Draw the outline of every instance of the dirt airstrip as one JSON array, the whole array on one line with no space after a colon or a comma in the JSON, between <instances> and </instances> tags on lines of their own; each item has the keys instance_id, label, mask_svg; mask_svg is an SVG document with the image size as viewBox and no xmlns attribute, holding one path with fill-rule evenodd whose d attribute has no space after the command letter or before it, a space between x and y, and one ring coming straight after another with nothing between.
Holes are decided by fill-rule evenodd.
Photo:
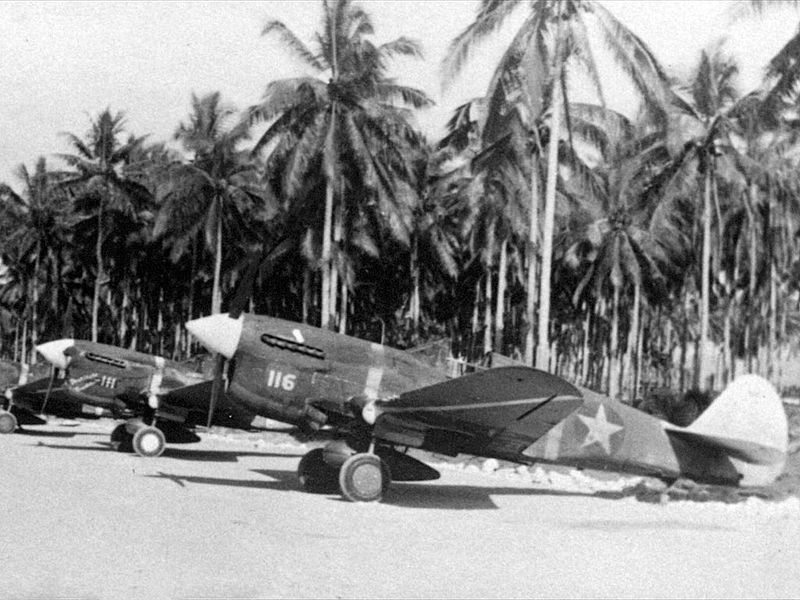
<instances>
[{"instance_id":1,"label":"dirt airstrip","mask_svg":"<svg viewBox=\"0 0 800 600\"><path fill-rule=\"evenodd\" d=\"M106 444L113 421L53 422L0 438L0 552L3 556L1 598L113 598L398 597L799 597L800 589L800 500L792 493L775 494L779 501L750 497L736 503L676 501L648 502L622 491L637 481L618 477L598 479L568 470L516 469L494 464L444 464L440 481L420 484L395 484L382 504L357 505L336 497L300 492L294 474L298 460L309 447L284 434L204 434L201 444L171 447L158 459L145 459L110 451Z\"/></svg>"}]
</instances>

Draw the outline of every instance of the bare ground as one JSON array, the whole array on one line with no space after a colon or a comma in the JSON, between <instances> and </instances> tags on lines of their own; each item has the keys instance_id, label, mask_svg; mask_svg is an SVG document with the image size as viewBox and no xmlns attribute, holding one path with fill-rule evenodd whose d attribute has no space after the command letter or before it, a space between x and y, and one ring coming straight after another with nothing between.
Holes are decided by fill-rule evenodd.
<instances>
[{"instance_id":1,"label":"bare ground","mask_svg":"<svg viewBox=\"0 0 800 600\"><path fill-rule=\"evenodd\" d=\"M284 434L250 435L209 434L200 444L172 447L155 460L110 452L106 444L112 421L61 422L22 434L0 437L0 551L3 557L1 598L242 598L265 597L796 597L800 596L800 501L795 494L800 464L797 452L792 457L785 492L768 501L756 497L740 498L738 503L675 501L664 503L643 502L625 486L636 482L615 477L595 478L571 471L520 470L482 463L443 463L441 480L422 484L395 484L382 504L356 505L334 497L300 492L294 473L299 458L309 448Z\"/></svg>"}]
</instances>

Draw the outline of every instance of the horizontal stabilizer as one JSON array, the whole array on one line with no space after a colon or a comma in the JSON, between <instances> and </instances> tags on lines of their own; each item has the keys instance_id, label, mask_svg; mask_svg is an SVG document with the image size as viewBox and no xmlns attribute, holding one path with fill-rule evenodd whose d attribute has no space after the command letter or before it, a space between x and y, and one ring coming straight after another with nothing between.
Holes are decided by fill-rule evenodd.
<instances>
[{"instance_id":1,"label":"horizontal stabilizer","mask_svg":"<svg viewBox=\"0 0 800 600\"><path fill-rule=\"evenodd\" d=\"M733 457L749 463L761 465L770 465L782 461L786 455L784 450L745 440L728 438L694 432L690 430L667 425L665 428L668 435L692 443L719 449Z\"/></svg>"}]
</instances>

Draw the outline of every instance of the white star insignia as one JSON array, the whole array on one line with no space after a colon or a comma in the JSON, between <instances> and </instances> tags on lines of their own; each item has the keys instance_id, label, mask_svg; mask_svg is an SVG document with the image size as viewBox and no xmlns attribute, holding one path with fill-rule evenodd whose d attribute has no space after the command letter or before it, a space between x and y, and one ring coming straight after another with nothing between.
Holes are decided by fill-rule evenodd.
<instances>
[{"instance_id":1,"label":"white star insignia","mask_svg":"<svg viewBox=\"0 0 800 600\"><path fill-rule=\"evenodd\" d=\"M595 418L582 415L577 415L589 430L581 448L588 446L594 443L599 443L608 455L611 451L610 444L610 437L615 433L623 429L623 427L609 422L607 419L604 405L600 404Z\"/></svg>"}]
</instances>

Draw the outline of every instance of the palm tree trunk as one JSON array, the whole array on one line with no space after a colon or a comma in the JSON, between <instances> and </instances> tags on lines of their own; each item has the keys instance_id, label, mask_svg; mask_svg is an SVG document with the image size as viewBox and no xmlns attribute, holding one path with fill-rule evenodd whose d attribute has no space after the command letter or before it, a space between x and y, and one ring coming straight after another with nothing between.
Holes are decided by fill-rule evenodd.
<instances>
[{"instance_id":1,"label":"palm tree trunk","mask_svg":"<svg viewBox=\"0 0 800 600\"><path fill-rule=\"evenodd\" d=\"M162 290L159 297L157 316L157 323L156 330L157 338L158 356L164 356L164 344L163 346L164 338L164 318L163 314L164 300L163 290ZM218 314L219 312L212 314Z\"/></svg>"},{"instance_id":2,"label":"palm tree trunk","mask_svg":"<svg viewBox=\"0 0 800 600\"><path fill-rule=\"evenodd\" d=\"M119 337L119 346L124 347L127 335L128 325L127 315L129 311L129 294L127 284L123 284L123 294L120 319L119 320L119 329L118 333Z\"/></svg>"},{"instance_id":3,"label":"palm tree trunk","mask_svg":"<svg viewBox=\"0 0 800 600\"><path fill-rule=\"evenodd\" d=\"M750 195L748 207L750 248L749 259L748 303L747 314L745 321L745 358L748 372L752 372L753 366L753 356L752 347L754 346L753 333L753 322L756 316L755 308L755 298L757 279L756 271L757 263L757 236L756 207L758 199L758 187L755 182L751 182L750 187Z\"/></svg>"},{"instance_id":4,"label":"palm tree trunk","mask_svg":"<svg viewBox=\"0 0 800 600\"><path fill-rule=\"evenodd\" d=\"M32 322L31 337L31 353L30 362L34 364L36 357L36 352L35 348L38 342L38 315L39 293L38 286L41 242L37 239L36 248L36 252L32 282L32 303L31 318Z\"/></svg>"},{"instance_id":5,"label":"palm tree trunk","mask_svg":"<svg viewBox=\"0 0 800 600\"><path fill-rule=\"evenodd\" d=\"M634 359L636 351L640 317L641 293L641 287L638 282L634 286L633 314L628 334L627 347L625 358L624 371L627 383L624 392L626 392L631 402L635 399L636 394L635 383L635 378Z\"/></svg>"},{"instance_id":6,"label":"palm tree trunk","mask_svg":"<svg viewBox=\"0 0 800 600\"><path fill-rule=\"evenodd\" d=\"M491 263L486 265L485 276L485 295L484 318L484 331L483 354L485 355L492 350L492 269Z\"/></svg>"},{"instance_id":7,"label":"palm tree trunk","mask_svg":"<svg viewBox=\"0 0 800 600\"><path fill-rule=\"evenodd\" d=\"M182 326L181 322L177 322L174 324L173 345L172 356L173 360L179 360L180 358L181 345L182 333Z\"/></svg>"},{"instance_id":8,"label":"palm tree trunk","mask_svg":"<svg viewBox=\"0 0 800 600\"><path fill-rule=\"evenodd\" d=\"M607 337L599 342L603 353L600 368L596 377L599 378L600 386L607 394L609 389L610 365L609 340ZM598 311L598 317L607 323L609 321L608 314L608 302L603 294L597 303Z\"/></svg>"},{"instance_id":9,"label":"palm tree trunk","mask_svg":"<svg viewBox=\"0 0 800 600\"><path fill-rule=\"evenodd\" d=\"M534 328L536 305L536 286L537 256L539 221L539 180L538 155L534 155L532 162L530 214L530 223L528 235L528 265L526 297L526 317L527 329L525 339L525 349L524 360L527 365L534 365Z\"/></svg>"},{"instance_id":10,"label":"palm tree trunk","mask_svg":"<svg viewBox=\"0 0 800 600\"><path fill-rule=\"evenodd\" d=\"M479 316L480 294L480 279L475 284L475 289L473 309L471 323L472 333L471 331L470 350L469 355L471 359L479 329Z\"/></svg>"},{"instance_id":11,"label":"palm tree trunk","mask_svg":"<svg viewBox=\"0 0 800 600\"><path fill-rule=\"evenodd\" d=\"M508 257L508 239L505 239L501 245L500 263L499 264L496 306L495 313L495 336L494 347L495 351L503 353L504 313L506 289L506 276Z\"/></svg>"},{"instance_id":12,"label":"palm tree trunk","mask_svg":"<svg viewBox=\"0 0 800 600\"><path fill-rule=\"evenodd\" d=\"M633 386L633 390L631 398L633 403L636 403L640 396L639 392L641 388L641 384L643 364L643 345L644 319L640 314L637 336L635 362L635 370Z\"/></svg>"},{"instance_id":13,"label":"palm tree trunk","mask_svg":"<svg viewBox=\"0 0 800 600\"><path fill-rule=\"evenodd\" d=\"M619 349L618 337L619 333L619 306L620 290L619 286L613 286L612 324L609 343L609 360L610 362L608 387L609 391L609 397L613 399L618 399L619 392L620 372Z\"/></svg>"},{"instance_id":14,"label":"palm tree trunk","mask_svg":"<svg viewBox=\"0 0 800 600\"><path fill-rule=\"evenodd\" d=\"M777 313L778 309L777 294L777 274L775 268L774 256L770 263L770 286L769 309L769 324L768 347L768 353L767 358L768 362L767 371L768 379L774 381L775 368L777 363L776 350L777 352L777 332L778 326Z\"/></svg>"},{"instance_id":15,"label":"palm tree trunk","mask_svg":"<svg viewBox=\"0 0 800 600\"><path fill-rule=\"evenodd\" d=\"M332 320L331 325L335 326L338 322L340 318L340 312L344 310L343 305L337 312L337 298L339 291L339 269L341 262L341 246L343 222L343 195L340 195L340 201L336 208L335 213L333 227L333 241L331 261L330 302L330 308ZM335 250L336 256L332 256Z\"/></svg>"},{"instance_id":16,"label":"palm tree trunk","mask_svg":"<svg viewBox=\"0 0 800 600\"><path fill-rule=\"evenodd\" d=\"M341 277L341 306L339 314L339 334L346 334L347 324L347 314L348 292L347 282L345 277Z\"/></svg>"},{"instance_id":17,"label":"palm tree trunk","mask_svg":"<svg viewBox=\"0 0 800 600\"><path fill-rule=\"evenodd\" d=\"M194 306L195 284L197 269L197 258L199 243L198 245L197 236L194 236L192 240L190 276L189 285L188 312L188 320L194 319Z\"/></svg>"},{"instance_id":18,"label":"palm tree trunk","mask_svg":"<svg viewBox=\"0 0 800 600\"><path fill-rule=\"evenodd\" d=\"M684 305L683 324L681 335L681 353L679 379L679 389L682 393L686 388L686 378L689 336L689 318L691 307L691 294L686 294Z\"/></svg>"},{"instance_id":19,"label":"palm tree trunk","mask_svg":"<svg viewBox=\"0 0 800 600\"><path fill-rule=\"evenodd\" d=\"M140 311L141 300L138 304L134 303L134 306L132 312L132 324L131 333L132 331L131 339L129 347L130 350L136 350L137 348L139 327Z\"/></svg>"},{"instance_id":20,"label":"palm tree trunk","mask_svg":"<svg viewBox=\"0 0 800 600\"><path fill-rule=\"evenodd\" d=\"M589 371L590 343L590 336L591 318L592 310L584 304L583 307L584 313L583 338L581 357L581 375L580 380L583 385L588 385Z\"/></svg>"},{"instance_id":21,"label":"palm tree trunk","mask_svg":"<svg viewBox=\"0 0 800 600\"><path fill-rule=\"evenodd\" d=\"M25 362L20 357L19 353L20 349L20 321L18 318L15 325L15 332L13 348L13 360L16 362Z\"/></svg>"},{"instance_id":22,"label":"palm tree trunk","mask_svg":"<svg viewBox=\"0 0 800 600\"><path fill-rule=\"evenodd\" d=\"M547 370L550 358L549 323L551 284L552 257L557 176L559 135L561 127L561 119L562 105L560 81L560 63L555 74L552 96L552 111L548 152L547 178L543 230L542 261L540 285L538 324L538 342L536 366Z\"/></svg>"},{"instance_id":23,"label":"palm tree trunk","mask_svg":"<svg viewBox=\"0 0 800 600\"><path fill-rule=\"evenodd\" d=\"M321 274L322 278L321 303L321 319L320 326L323 328L329 328L331 312L330 302L331 278L331 239L333 204L333 183L329 180L326 184L326 199L324 217L322 247L322 259Z\"/></svg>"},{"instance_id":24,"label":"palm tree trunk","mask_svg":"<svg viewBox=\"0 0 800 600\"><path fill-rule=\"evenodd\" d=\"M309 323L309 316L311 300L312 272L306 267L303 273L303 286L302 309L302 322L306 324Z\"/></svg>"},{"instance_id":25,"label":"palm tree trunk","mask_svg":"<svg viewBox=\"0 0 800 600\"><path fill-rule=\"evenodd\" d=\"M732 318L733 298L730 298L725 309L723 328L723 363L724 363L721 383L725 385L732 380L733 368L733 358L732 337L731 333L732 329Z\"/></svg>"},{"instance_id":26,"label":"palm tree trunk","mask_svg":"<svg viewBox=\"0 0 800 600\"><path fill-rule=\"evenodd\" d=\"M221 276L222 240L222 212L220 207L218 208L217 215L215 249L215 257L214 272L212 292L212 303L211 314L220 314L222 301L221 294L221 284L220 280Z\"/></svg>"},{"instance_id":27,"label":"palm tree trunk","mask_svg":"<svg viewBox=\"0 0 800 600\"><path fill-rule=\"evenodd\" d=\"M28 318L23 319L22 334L22 345L20 359L21 357L20 363L27 364L29 359L27 350L28 350L27 340L28 334Z\"/></svg>"},{"instance_id":28,"label":"palm tree trunk","mask_svg":"<svg viewBox=\"0 0 800 600\"><path fill-rule=\"evenodd\" d=\"M702 217L703 235L701 278L701 324L698 368L699 366L698 378L699 388L704 391L710 388L708 360L711 349L709 341L710 285L711 224L711 200L712 168L706 167L704 197Z\"/></svg>"},{"instance_id":29,"label":"palm tree trunk","mask_svg":"<svg viewBox=\"0 0 800 600\"><path fill-rule=\"evenodd\" d=\"M94 285L92 309L92 342L98 342L98 323L100 292L100 288L103 277L102 243L103 231L102 225L103 209L103 199L101 198L99 202L97 218L97 236L95 252L96 264L97 271Z\"/></svg>"},{"instance_id":30,"label":"palm tree trunk","mask_svg":"<svg viewBox=\"0 0 800 600\"><path fill-rule=\"evenodd\" d=\"M419 333L419 324L421 308L420 305L420 278L418 262L418 240L417 235L414 235L411 251L410 262L410 266L412 282L412 292L409 309L413 333L416 337Z\"/></svg>"}]
</instances>

